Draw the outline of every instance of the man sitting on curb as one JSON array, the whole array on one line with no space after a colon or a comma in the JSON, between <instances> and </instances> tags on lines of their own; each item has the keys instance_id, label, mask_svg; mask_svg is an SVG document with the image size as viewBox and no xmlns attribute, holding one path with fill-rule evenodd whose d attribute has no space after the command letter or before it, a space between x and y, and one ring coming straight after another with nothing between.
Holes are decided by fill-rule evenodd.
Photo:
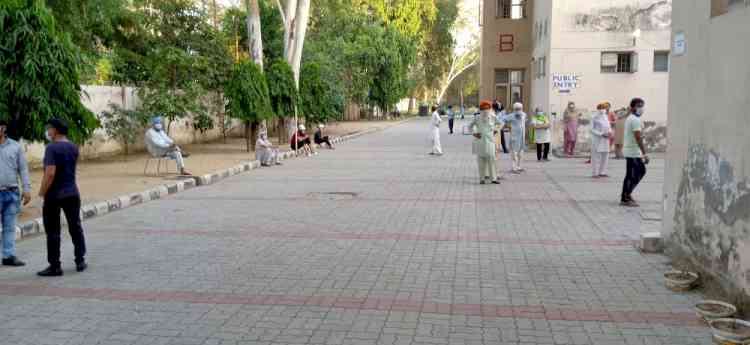
<instances>
[{"instance_id":1,"label":"man sitting on curb","mask_svg":"<svg viewBox=\"0 0 750 345\"><path fill-rule=\"evenodd\" d=\"M313 150L311 140L309 136L306 132L306 127L303 125L299 125L297 130L292 136L290 140L290 146L293 151L297 152L297 150L300 150L308 157L314 154L318 154Z\"/></svg>"},{"instance_id":2,"label":"man sitting on curb","mask_svg":"<svg viewBox=\"0 0 750 345\"><path fill-rule=\"evenodd\" d=\"M156 157L167 157L176 161L177 167L181 175L193 175L185 169L184 160L183 158L187 158L189 155L183 152L180 147L176 145L174 141L164 131L162 118L157 116L152 119L152 127L146 133L146 146L149 153Z\"/></svg>"},{"instance_id":3,"label":"man sitting on curb","mask_svg":"<svg viewBox=\"0 0 750 345\"><path fill-rule=\"evenodd\" d=\"M268 140L266 128L262 128L258 136L256 143L256 159L260 162L261 166L265 167L269 167L275 165L283 165L279 161L279 150Z\"/></svg>"},{"instance_id":4,"label":"man sitting on curb","mask_svg":"<svg viewBox=\"0 0 750 345\"><path fill-rule=\"evenodd\" d=\"M325 126L326 125L320 124L319 124L317 129L314 135L314 142L322 148L324 143L325 144L329 147L328 148L332 150L335 149L333 145L330 140L329 136L323 136L322 131Z\"/></svg>"}]
</instances>

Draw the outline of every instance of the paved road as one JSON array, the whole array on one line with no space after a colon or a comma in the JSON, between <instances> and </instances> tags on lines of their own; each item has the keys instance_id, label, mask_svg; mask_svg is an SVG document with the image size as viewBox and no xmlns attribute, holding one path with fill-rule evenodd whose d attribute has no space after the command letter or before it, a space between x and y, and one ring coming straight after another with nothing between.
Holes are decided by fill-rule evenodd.
<instances>
[{"instance_id":1,"label":"paved road","mask_svg":"<svg viewBox=\"0 0 750 345\"><path fill-rule=\"evenodd\" d=\"M428 157L427 122L413 121L379 133L368 135L311 159L291 160L282 167L258 170L218 183L85 222L90 251L90 271L74 273L69 240L64 248L65 276L58 279L39 279L33 273L45 266L43 238L19 242L19 255L31 265L21 269L0 268L0 344L530 344L709 344L708 329L697 324L690 308L700 296L673 293L662 287L661 273L668 268L664 257L640 255L630 244L641 231L659 226L644 219L639 210L616 207L623 162L614 162L611 181L590 181L587 167L581 160L558 160L544 164L528 161L525 176L507 176L502 186L479 186L469 136L444 136L445 157ZM637 196L646 212L659 210L663 162L655 161ZM500 166L506 170L510 165L506 159Z\"/></svg>"}]
</instances>

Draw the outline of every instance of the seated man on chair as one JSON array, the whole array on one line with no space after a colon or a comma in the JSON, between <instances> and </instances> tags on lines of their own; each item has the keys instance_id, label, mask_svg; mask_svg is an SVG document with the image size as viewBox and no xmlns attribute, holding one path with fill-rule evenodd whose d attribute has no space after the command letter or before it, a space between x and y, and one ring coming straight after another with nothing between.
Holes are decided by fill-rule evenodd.
<instances>
[{"instance_id":1,"label":"seated man on chair","mask_svg":"<svg viewBox=\"0 0 750 345\"><path fill-rule=\"evenodd\" d=\"M163 122L162 118L157 116L152 119L152 127L145 134L147 150L156 157L166 157L175 160L180 174L183 175L193 175L185 169L183 158L189 156L182 152L182 151L166 133L163 127Z\"/></svg>"}]
</instances>

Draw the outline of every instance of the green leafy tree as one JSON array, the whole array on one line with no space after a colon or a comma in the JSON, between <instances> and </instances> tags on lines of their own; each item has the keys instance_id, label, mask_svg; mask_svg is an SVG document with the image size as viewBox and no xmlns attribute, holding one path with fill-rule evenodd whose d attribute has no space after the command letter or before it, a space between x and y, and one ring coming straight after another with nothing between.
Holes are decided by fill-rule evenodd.
<instances>
[{"instance_id":1,"label":"green leafy tree","mask_svg":"<svg viewBox=\"0 0 750 345\"><path fill-rule=\"evenodd\" d=\"M297 106L299 96L297 91L291 66L284 59L277 59L267 68L265 73L269 90L270 101L273 112L278 121L277 122L278 139L280 143L287 139L282 135L284 126L283 119L293 115Z\"/></svg>"},{"instance_id":2,"label":"green leafy tree","mask_svg":"<svg viewBox=\"0 0 750 345\"><path fill-rule=\"evenodd\" d=\"M129 154L129 147L134 144L139 137L148 122L148 118L138 111L123 108L116 104L110 104L110 110L102 112L101 117L104 128L109 137L113 138L123 145L125 155Z\"/></svg>"},{"instance_id":3,"label":"green leafy tree","mask_svg":"<svg viewBox=\"0 0 750 345\"><path fill-rule=\"evenodd\" d=\"M53 13L58 31L65 32L71 35L72 40L82 51L81 82L88 84L105 84L110 82L109 75L102 72L102 60L106 60L109 49L115 46L119 31L124 30L127 24L126 17L128 13L126 8L127 0L45 0L46 5Z\"/></svg>"},{"instance_id":4,"label":"green leafy tree","mask_svg":"<svg viewBox=\"0 0 750 345\"><path fill-rule=\"evenodd\" d=\"M227 42L224 36L215 28L209 24L208 14L190 0L132 0L133 14L130 18L133 22L116 48L114 75L116 81L137 86L142 103L140 110L147 114L165 116L168 120L168 129L175 120L189 116L193 117L193 124L196 130L204 131L213 127L208 105L211 101L204 98L210 91L221 93L221 88L226 82L231 66L231 58L226 48ZM214 102L219 103L219 97L214 97Z\"/></svg>"},{"instance_id":5,"label":"green leafy tree","mask_svg":"<svg viewBox=\"0 0 750 345\"><path fill-rule=\"evenodd\" d=\"M302 64L300 83L300 106L301 112L308 122L313 123L324 123L337 116L336 106L331 89L322 77L320 65L313 62Z\"/></svg>"},{"instance_id":6,"label":"green leafy tree","mask_svg":"<svg viewBox=\"0 0 750 345\"><path fill-rule=\"evenodd\" d=\"M10 136L14 138L22 137L28 140L44 140L45 122L50 118L57 117L67 120L70 125L70 138L77 143L82 143L92 135L94 129L98 127L99 123L95 115L82 104L79 80L80 53L67 34L62 33L56 28L53 16L41 0L5 0L0 3L0 54L0 116L10 121L11 127Z\"/></svg>"},{"instance_id":7,"label":"green leafy tree","mask_svg":"<svg viewBox=\"0 0 750 345\"><path fill-rule=\"evenodd\" d=\"M258 125L261 121L272 117L273 113L269 97L269 92L265 76L258 66L251 61L245 60L236 65L225 87L225 94L228 101L227 107L229 116L242 121L245 126L245 132L247 151L250 152L254 147L255 142L251 140L251 132L255 132Z\"/></svg>"},{"instance_id":8,"label":"green leafy tree","mask_svg":"<svg viewBox=\"0 0 750 345\"><path fill-rule=\"evenodd\" d=\"M392 29L385 29L379 39L376 43L383 56L373 67L375 70L375 75L369 97L369 103L377 106L381 109L386 112L401 99L407 96L413 84L408 78L408 73L410 66L414 63L415 51L410 39Z\"/></svg>"},{"instance_id":9,"label":"green leafy tree","mask_svg":"<svg viewBox=\"0 0 750 345\"><path fill-rule=\"evenodd\" d=\"M283 58L283 40L284 30L282 18L273 0L259 0L260 13L261 17L261 35L263 42L263 47L264 65L268 65L274 61ZM231 53L237 62L241 58L247 58L247 36L246 23L247 15L244 9L232 7L225 11L221 26L222 31L229 41Z\"/></svg>"}]
</instances>

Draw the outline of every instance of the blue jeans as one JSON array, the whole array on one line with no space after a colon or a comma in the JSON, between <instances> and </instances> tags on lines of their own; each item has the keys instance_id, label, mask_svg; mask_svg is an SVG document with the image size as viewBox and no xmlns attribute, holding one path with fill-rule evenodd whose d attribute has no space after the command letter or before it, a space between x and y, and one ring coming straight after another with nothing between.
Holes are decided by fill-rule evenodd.
<instances>
[{"instance_id":1,"label":"blue jeans","mask_svg":"<svg viewBox=\"0 0 750 345\"><path fill-rule=\"evenodd\" d=\"M18 191L0 191L0 211L2 226L2 257L7 258L15 255L15 236L16 218L20 210L20 196Z\"/></svg>"}]
</instances>

